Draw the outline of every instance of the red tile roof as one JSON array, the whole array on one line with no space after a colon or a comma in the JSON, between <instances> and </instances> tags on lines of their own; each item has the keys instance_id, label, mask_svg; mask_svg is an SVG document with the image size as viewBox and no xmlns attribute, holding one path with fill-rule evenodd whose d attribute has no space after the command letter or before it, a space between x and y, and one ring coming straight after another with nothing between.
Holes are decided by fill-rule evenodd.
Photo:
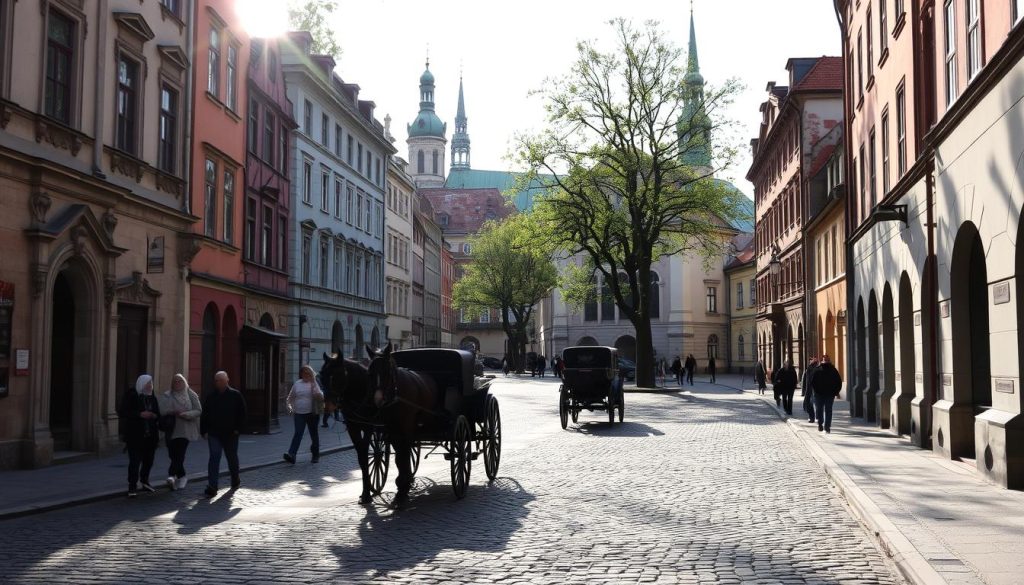
<instances>
[{"instance_id":1,"label":"red tile roof","mask_svg":"<svg viewBox=\"0 0 1024 585\"><path fill-rule=\"evenodd\" d=\"M834 90L842 91L844 84L844 66L842 57L822 56L798 84L792 90L797 91Z\"/></svg>"},{"instance_id":2,"label":"red tile roof","mask_svg":"<svg viewBox=\"0 0 1024 585\"><path fill-rule=\"evenodd\" d=\"M488 219L501 219L515 212L515 208L502 194L498 188L461 189L431 188L418 190L430 203L433 208L435 219L445 233L476 233ZM448 216L447 225L437 219L443 214Z\"/></svg>"},{"instance_id":3,"label":"red tile roof","mask_svg":"<svg viewBox=\"0 0 1024 585\"><path fill-rule=\"evenodd\" d=\"M835 150L835 145L825 145L818 153L811 162L809 167L810 171L807 176L812 177L816 176L821 169L825 166Z\"/></svg>"}]
</instances>

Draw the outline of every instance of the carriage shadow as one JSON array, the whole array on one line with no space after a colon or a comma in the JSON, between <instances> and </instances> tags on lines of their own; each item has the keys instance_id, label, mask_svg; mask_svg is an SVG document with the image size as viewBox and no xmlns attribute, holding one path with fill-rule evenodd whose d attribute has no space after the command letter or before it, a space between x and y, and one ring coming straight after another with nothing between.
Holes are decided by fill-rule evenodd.
<instances>
[{"instance_id":1,"label":"carriage shadow","mask_svg":"<svg viewBox=\"0 0 1024 585\"><path fill-rule=\"evenodd\" d=\"M663 432L656 428L644 423L627 420L621 423L617 422L611 425L606 421L581 421L575 425L577 431L582 434L598 437L641 437L664 436Z\"/></svg>"},{"instance_id":2,"label":"carriage shadow","mask_svg":"<svg viewBox=\"0 0 1024 585\"><path fill-rule=\"evenodd\" d=\"M380 505L389 502L393 494L386 494L377 500L377 505L369 508L358 524L358 543L352 546L334 546L330 549L338 559L340 574L332 577L345 582L362 582L386 577L391 572L404 570L429 561L447 551L497 552L505 549L510 538L520 529L529 513L528 505L535 498L514 479L500 477L486 485L471 484L463 501L455 499L448 484L439 484L431 480L416 479L408 504L396 511ZM458 575L448 576L457 581Z\"/></svg>"}]
</instances>

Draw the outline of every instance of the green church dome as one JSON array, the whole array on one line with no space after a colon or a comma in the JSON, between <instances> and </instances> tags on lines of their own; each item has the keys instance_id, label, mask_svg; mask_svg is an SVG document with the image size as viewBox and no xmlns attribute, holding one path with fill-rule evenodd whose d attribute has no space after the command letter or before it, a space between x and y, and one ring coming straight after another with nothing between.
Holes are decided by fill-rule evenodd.
<instances>
[{"instance_id":1,"label":"green church dome","mask_svg":"<svg viewBox=\"0 0 1024 585\"><path fill-rule=\"evenodd\" d=\"M421 76L420 79L420 85L432 85L435 83L435 79L428 67Z\"/></svg>"},{"instance_id":2,"label":"green church dome","mask_svg":"<svg viewBox=\"0 0 1024 585\"><path fill-rule=\"evenodd\" d=\"M436 137L445 138L446 124L441 121L434 111L430 110L421 110L417 117L408 127L408 133L409 137Z\"/></svg>"}]
</instances>

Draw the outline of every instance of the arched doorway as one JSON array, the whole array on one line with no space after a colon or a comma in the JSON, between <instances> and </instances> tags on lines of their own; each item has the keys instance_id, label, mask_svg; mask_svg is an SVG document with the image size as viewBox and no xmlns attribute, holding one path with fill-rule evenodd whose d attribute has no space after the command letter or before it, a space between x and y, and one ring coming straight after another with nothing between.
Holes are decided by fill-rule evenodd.
<instances>
[{"instance_id":1,"label":"arched doorway","mask_svg":"<svg viewBox=\"0 0 1024 585\"><path fill-rule=\"evenodd\" d=\"M824 327L824 338L823 353L829 355L833 360L837 360L835 340L835 319L831 311L832 310L827 311ZM838 362L836 362L838 368ZM839 371L843 373L841 369Z\"/></svg>"},{"instance_id":2,"label":"arched doorway","mask_svg":"<svg viewBox=\"0 0 1024 585\"><path fill-rule=\"evenodd\" d=\"M479 351L480 346L480 342L476 337L472 336L463 337L459 344L459 349L470 351L475 350Z\"/></svg>"},{"instance_id":3,"label":"arched doorway","mask_svg":"<svg viewBox=\"0 0 1024 585\"><path fill-rule=\"evenodd\" d=\"M717 362L719 355L719 339L717 335L711 333L707 340L707 359L715 358Z\"/></svg>"},{"instance_id":4,"label":"arched doorway","mask_svg":"<svg viewBox=\"0 0 1024 585\"><path fill-rule=\"evenodd\" d=\"M793 329L791 324L787 325L784 352L784 359L789 361L792 365L794 362L794 354L793 350L794 340Z\"/></svg>"},{"instance_id":5,"label":"arched doorway","mask_svg":"<svg viewBox=\"0 0 1024 585\"><path fill-rule=\"evenodd\" d=\"M375 326L371 333L371 345L375 348L380 348L381 344L380 335L378 327Z\"/></svg>"},{"instance_id":6,"label":"arched doorway","mask_svg":"<svg viewBox=\"0 0 1024 585\"><path fill-rule=\"evenodd\" d=\"M624 358L634 361L636 360L636 341L634 337L629 335L625 335L619 337L615 342L614 346L618 351L619 355Z\"/></svg>"},{"instance_id":7,"label":"arched doorway","mask_svg":"<svg viewBox=\"0 0 1024 585\"><path fill-rule=\"evenodd\" d=\"M76 394L74 380L76 318L75 298L68 277L62 272L55 279L53 293L51 353L50 396L50 413L49 422L55 450L69 450L71 446L73 400ZM118 388L119 393L124 388Z\"/></svg>"},{"instance_id":8,"label":"arched doorway","mask_svg":"<svg viewBox=\"0 0 1024 585\"><path fill-rule=\"evenodd\" d=\"M900 380L897 389L898 393L894 401L895 418L894 433L904 435L911 433L911 403L915 397L916 389L915 379L916 375L916 366L913 303L913 293L909 275L905 271L901 276L898 295L899 311L899 332Z\"/></svg>"},{"instance_id":9,"label":"arched doorway","mask_svg":"<svg viewBox=\"0 0 1024 585\"><path fill-rule=\"evenodd\" d=\"M876 422L878 415L878 402L880 397L879 378L880 367L879 352L879 336L878 323L879 319L878 306L875 292L873 289L869 295L867 323L867 337L866 341L867 351L867 364L868 368L866 381L865 400L865 419L869 422Z\"/></svg>"},{"instance_id":10,"label":"arched doorway","mask_svg":"<svg viewBox=\"0 0 1024 585\"><path fill-rule=\"evenodd\" d=\"M353 349L353 358L358 360L362 358L365 351L365 344L362 325L357 325L355 329L355 345Z\"/></svg>"},{"instance_id":11,"label":"arched doorway","mask_svg":"<svg viewBox=\"0 0 1024 585\"><path fill-rule=\"evenodd\" d=\"M802 371L802 369L806 360L804 356L805 352L805 340L803 324L801 322L798 326L798 330L796 342L797 347L794 356L794 365L797 366L798 371Z\"/></svg>"},{"instance_id":12,"label":"arched doorway","mask_svg":"<svg viewBox=\"0 0 1024 585\"><path fill-rule=\"evenodd\" d=\"M918 394L911 404L911 438L914 444L925 449L933 449L934 407L939 398L938 383L938 366L936 352L922 350L921 379L919 383L915 377L915 384L921 383ZM920 289L920 326L915 317L915 328L921 326L921 348L935 348L935 331L938 306L936 289L934 283L936 279L936 257L932 255L925 260Z\"/></svg>"},{"instance_id":13,"label":"arched doorway","mask_svg":"<svg viewBox=\"0 0 1024 585\"><path fill-rule=\"evenodd\" d=\"M576 346L586 346L590 347L599 345L598 341L594 338L590 336L584 336L577 341Z\"/></svg>"},{"instance_id":14,"label":"arched doorway","mask_svg":"<svg viewBox=\"0 0 1024 585\"><path fill-rule=\"evenodd\" d=\"M203 329L201 345L201 379L198 384L193 380L190 384L207 391L212 388L214 374L217 370L219 329L220 320L216 305L212 301L206 305L203 315Z\"/></svg>"},{"instance_id":15,"label":"arched doorway","mask_svg":"<svg viewBox=\"0 0 1024 585\"><path fill-rule=\"evenodd\" d=\"M853 398L850 403L851 407L851 414L856 417L865 417L864 396L867 386L867 346L866 342L867 334L866 318L864 308L863 298L859 297L857 305L855 339L855 368L856 378Z\"/></svg>"},{"instance_id":16,"label":"arched doorway","mask_svg":"<svg viewBox=\"0 0 1024 585\"><path fill-rule=\"evenodd\" d=\"M269 331L274 331L274 321L272 317L269 313L264 313L261 317L259 321L259 327L266 329Z\"/></svg>"},{"instance_id":17,"label":"arched doorway","mask_svg":"<svg viewBox=\"0 0 1024 585\"><path fill-rule=\"evenodd\" d=\"M94 290L87 275L88 268L82 261L71 260L57 274L53 282L51 317L49 412L49 423L55 451L69 450L84 451L94 447L90 443L90 413L95 412L95 389L91 376L97 340L94 336L95 319ZM116 388L116 395L120 396L125 388ZM135 377L129 382L134 387Z\"/></svg>"},{"instance_id":18,"label":"arched doorway","mask_svg":"<svg viewBox=\"0 0 1024 585\"><path fill-rule=\"evenodd\" d=\"M332 327L330 351L339 356L344 356L344 332L342 324L336 319Z\"/></svg>"},{"instance_id":19,"label":"arched doorway","mask_svg":"<svg viewBox=\"0 0 1024 585\"><path fill-rule=\"evenodd\" d=\"M975 457L973 417L992 407L987 271L985 253L979 233L973 223L967 221L961 227L955 240L951 261L951 293L950 304L952 335L956 342L956 350L952 352L953 370L953 391L950 397L944 388L943 399L953 403L949 411L949 436L940 441L940 447L946 447L952 457ZM947 440L948 446L942 445Z\"/></svg>"},{"instance_id":20,"label":"arched doorway","mask_svg":"<svg viewBox=\"0 0 1024 585\"><path fill-rule=\"evenodd\" d=\"M895 368L895 320L892 291L890 285L886 283L883 292L881 324L881 393L878 408L879 421L881 428L897 427L895 412L893 408L892 401L896 393Z\"/></svg>"},{"instance_id":21,"label":"arched doorway","mask_svg":"<svg viewBox=\"0 0 1024 585\"><path fill-rule=\"evenodd\" d=\"M223 328L221 332L221 365L218 369L226 371L231 380L240 380L239 361L240 361L239 328L238 321L234 307L230 305L224 310L223 324Z\"/></svg>"}]
</instances>

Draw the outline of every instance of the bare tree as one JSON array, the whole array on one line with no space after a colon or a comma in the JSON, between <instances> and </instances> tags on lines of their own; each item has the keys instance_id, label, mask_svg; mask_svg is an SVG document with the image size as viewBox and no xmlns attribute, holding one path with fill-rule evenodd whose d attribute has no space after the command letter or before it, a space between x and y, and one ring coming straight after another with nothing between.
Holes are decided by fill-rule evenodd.
<instances>
[{"instance_id":1,"label":"bare tree","mask_svg":"<svg viewBox=\"0 0 1024 585\"><path fill-rule=\"evenodd\" d=\"M288 14L289 24L292 30L307 31L312 35L313 39L312 51L317 54L331 55L336 61L341 59L342 49L334 30L329 20L337 10L339 3L335 0L289 0L288 7Z\"/></svg>"}]
</instances>

